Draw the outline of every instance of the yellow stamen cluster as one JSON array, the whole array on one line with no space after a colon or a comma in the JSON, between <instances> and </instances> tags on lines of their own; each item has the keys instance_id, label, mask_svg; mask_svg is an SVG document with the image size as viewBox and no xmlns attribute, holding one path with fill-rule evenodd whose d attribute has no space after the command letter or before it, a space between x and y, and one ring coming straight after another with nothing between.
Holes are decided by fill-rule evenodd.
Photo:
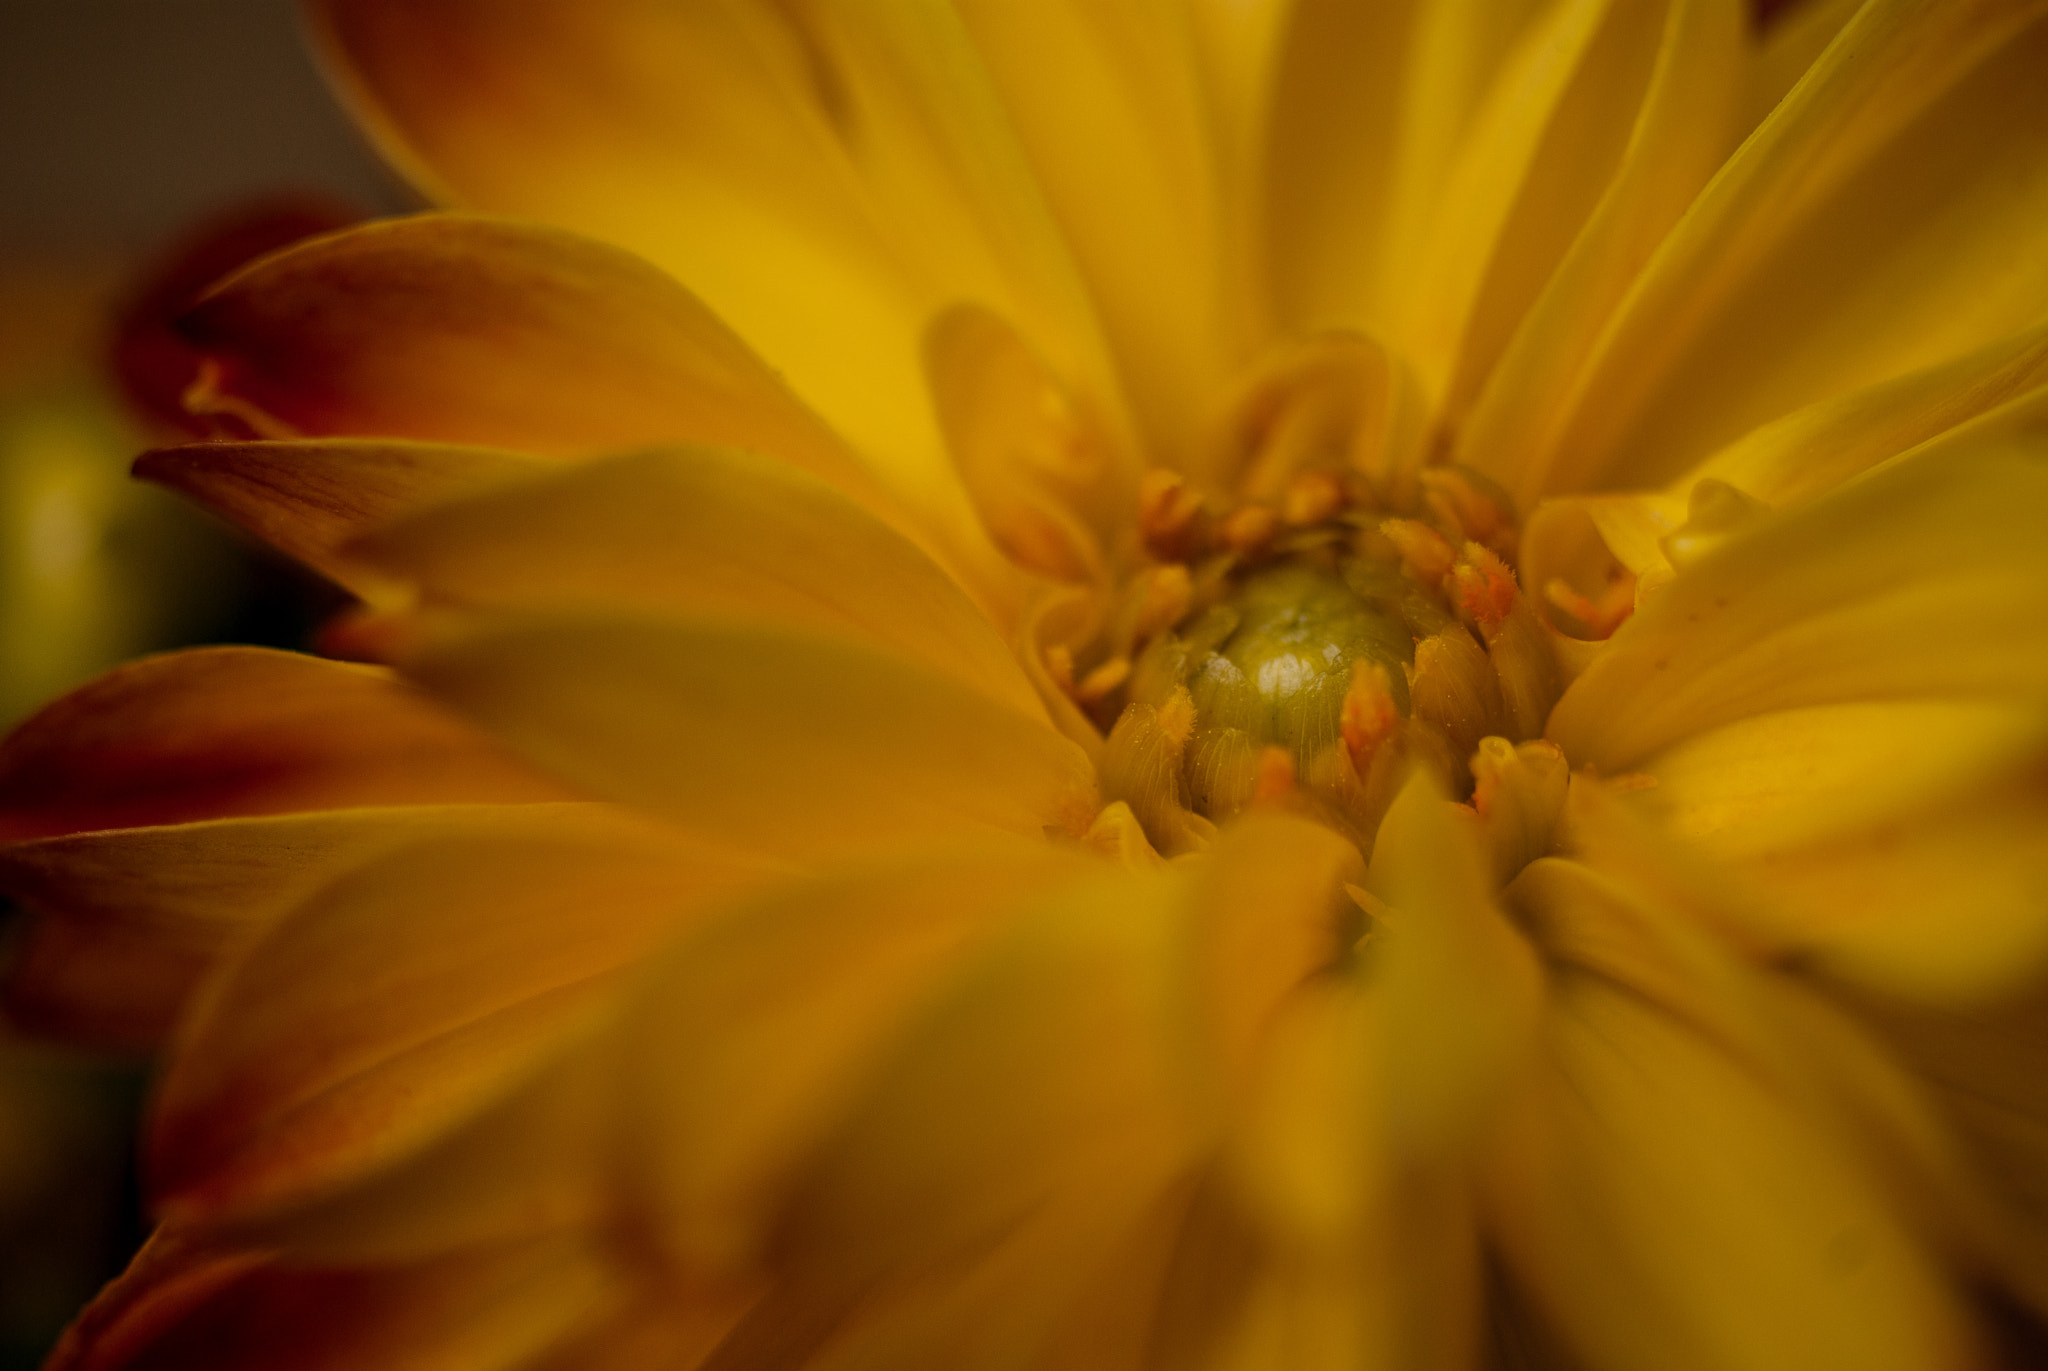
<instances>
[{"instance_id":1,"label":"yellow stamen cluster","mask_svg":"<svg viewBox=\"0 0 2048 1371\"><path fill-rule=\"evenodd\" d=\"M1255 804L1281 804L1310 812L1369 848L1381 815L1412 765L1430 766L1454 794L1469 794L1488 746L1503 748L1538 736L1560 686L1549 640L1511 570L1518 529L1507 498L1477 474L1443 465L1382 483L1344 466L1314 466L1266 483L1266 497L1228 502L1203 494L1179 473L1158 467L1144 474L1137 495L1138 566L1124 577L1088 640L1046 650L1047 672L1107 734L1100 765L1104 799L1134 820L1157 849L1169 854L1203 846L1217 823Z\"/></svg>"}]
</instances>

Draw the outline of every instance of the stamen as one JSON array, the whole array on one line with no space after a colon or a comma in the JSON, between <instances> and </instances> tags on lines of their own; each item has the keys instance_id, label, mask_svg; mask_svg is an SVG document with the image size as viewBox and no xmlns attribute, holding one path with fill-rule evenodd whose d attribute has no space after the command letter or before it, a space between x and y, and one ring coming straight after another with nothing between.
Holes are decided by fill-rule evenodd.
<instances>
[{"instance_id":1,"label":"stamen","mask_svg":"<svg viewBox=\"0 0 2048 1371\"><path fill-rule=\"evenodd\" d=\"M1125 682L1133 669L1129 657L1116 656L1102 663L1090 671L1074 688L1074 694L1081 702L1092 704L1105 698Z\"/></svg>"},{"instance_id":2,"label":"stamen","mask_svg":"<svg viewBox=\"0 0 2048 1371\"><path fill-rule=\"evenodd\" d=\"M1457 557L1453 548L1441 535L1424 523L1410 519L1388 519L1379 524L1379 531L1392 541L1410 573L1427 585L1436 586L1451 569Z\"/></svg>"},{"instance_id":3,"label":"stamen","mask_svg":"<svg viewBox=\"0 0 2048 1371\"><path fill-rule=\"evenodd\" d=\"M1226 518L1221 529L1222 540L1229 549L1241 555L1252 555L1264 549L1277 531L1280 518L1268 505L1248 504L1240 507Z\"/></svg>"},{"instance_id":4,"label":"stamen","mask_svg":"<svg viewBox=\"0 0 2048 1371\"><path fill-rule=\"evenodd\" d=\"M1274 803L1286 798L1295 790L1296 770L1293 758L1285 748L1269 746L1259 752L1253 798L1253 803Z\"/></svg>"}]
</instances>

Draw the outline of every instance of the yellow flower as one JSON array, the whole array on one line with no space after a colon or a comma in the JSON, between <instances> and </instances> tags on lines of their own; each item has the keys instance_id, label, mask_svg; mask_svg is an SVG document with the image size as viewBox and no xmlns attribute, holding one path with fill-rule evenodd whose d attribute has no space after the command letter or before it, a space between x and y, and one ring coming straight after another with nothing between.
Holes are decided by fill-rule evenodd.
<instances>
[{"instance_id":1,"label":"yellow flower","mask_svg":"<svg viewBox=\"0 0 2048 1371\"><path fill-rule=\"evenodd\" d=\"M2048 3L1810 0L1758 32L1733 0L1227 0L657 4L650 0L324 0L312 12L347 92L398 163L459 212L374 224L289 248L220 283L183 324L206 361L187 402L242 439L152 453L141 467L334 577L364 601L329 644L384 668L229 648L137 663L54 705L0 748L5 883L41 915L13 978L16 1011L88 1040L169 1047L147 1145L159 1234L73 1332L58 1367L1237 1367L1968 1368L2024 1357L2048 1307L2047 793L2048 519Z\"/></svg>"}]
</instances>

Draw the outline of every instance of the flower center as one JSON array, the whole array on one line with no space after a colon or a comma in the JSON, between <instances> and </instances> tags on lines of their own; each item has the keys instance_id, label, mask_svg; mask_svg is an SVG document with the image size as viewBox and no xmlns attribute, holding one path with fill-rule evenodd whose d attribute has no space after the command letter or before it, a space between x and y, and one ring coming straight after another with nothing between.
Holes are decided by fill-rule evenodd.
<instances>
[{"instance_id":1,"label":"flower center","mask_svg":"<svg viewBox=\"0 0 2048 1371\"><path fill-rule=\"evenodd\" d=\"M1497 549L1513 550L1514 525L1503 500L1468 474L1438 466L1411 479L1408 500L1387 499L1369 482L1330 472L1311 472L1273 503L1239 502L1233 509L1199 509L1164 477L1152 482L1151 520L1143 529L1151 556L1124 581L1105 629L1081 660L1075 697L1108 731L1100 771L1105 799L1126 803L1154 846L1169 854L1203 845L1213 826L1262 801L1303 809L1369 848L1381 816L1412 765L1430 766L1454 795L1471 793L1473 760L1483 739L1536 737L1558 687L1549 645Z\"/></svg>"}]
</instances>

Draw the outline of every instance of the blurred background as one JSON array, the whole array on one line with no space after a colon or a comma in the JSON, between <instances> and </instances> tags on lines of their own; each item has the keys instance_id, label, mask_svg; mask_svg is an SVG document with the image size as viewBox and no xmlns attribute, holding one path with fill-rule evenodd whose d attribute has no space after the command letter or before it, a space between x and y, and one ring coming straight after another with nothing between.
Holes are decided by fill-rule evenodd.
<instances>
[{"instance_id":1,"label":"blurred background","mask_svg":"<svg viewBox=\"0 0 2048 1371\"><path fill-rule=\"evenodd\" d=\"M163 493L128 480L127 464L146 446L173 439L126 405L109 366L112 320L196 227L284 193L384 214L409 204L335 106L301 43L292 0L0 0L0 726L11 725L52 696L126 657L184 644L231 641L299 647L323 602L320 590ZM143 1233L130 1150L147 1064L86 1059L18 1039L0 1026L0 1371L34 1368L61 1326L122 1262Z\"/></svg>"}]
</instances>

